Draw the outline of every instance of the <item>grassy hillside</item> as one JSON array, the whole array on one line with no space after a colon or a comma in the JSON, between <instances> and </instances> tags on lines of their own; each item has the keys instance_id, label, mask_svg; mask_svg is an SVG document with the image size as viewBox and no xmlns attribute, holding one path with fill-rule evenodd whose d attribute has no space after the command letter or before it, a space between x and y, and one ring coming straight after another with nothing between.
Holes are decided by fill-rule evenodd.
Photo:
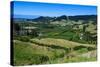
<instances>
[{"instance_id":1,"label":"grassy hillside","mask_svg":"<svg viewBox=\"0 0 100 67\"><path fill-rule=\"evenodd\" d=\"M46 17L42 16L35 19L26 19L26 21L17 21L13 23L13 42L14 56L14 65L24 65L49 64L60 63L79 62L92 61L96 61L97 59L97 24L96 18L98 17L93 15L91 16L85 15L87 16L69 16L69 19L67 16L53 17Z\"/></svg>"},{"instance_id":2,"label":"grassy hillside","mask_svg":"<svg viewBox=\"0 0 100 67\"><path fill-rule=\"evenodd\" d=\"M63 57L63 56L65 52L63 49L54 49L47 47L40 46L33 43L29 43L16 40L14 42L14 65L24 65L39 64L43 64L47 62L48 61L50 61L56 59L58 57Z\"/></svg>"},{"instance_id":3,"label":"grassy hillside","mask_svg":"<svg viewBox=\"0 0 100 67\"><path fill-rule=\"evenodd\" d=\"M40 64L45 64L58 63L73 62L88 61L92 61L96 60L96 56L94 57L90 56L88 59L88 55L84 57L85 56L80 56L80 55L88 52L89 51L87 50L92 51L96 49L92 49L90 50L86 47L95 48L95 46L87 44L86 45L84 44L74 42L62 39L45 38L42 39L32 39L28 42L18 41L20 40L16 40L12 41L14 42L13 46L14 44L14 65L25 65ZM73 48L71 47L75 47L73 51L69 50L69 48ZM81 48L79 48L75 46L79 46ZM80 46L85 46L83 47ZM92 58L94 59L91 59Z\"/></svg>"}]
</instances>

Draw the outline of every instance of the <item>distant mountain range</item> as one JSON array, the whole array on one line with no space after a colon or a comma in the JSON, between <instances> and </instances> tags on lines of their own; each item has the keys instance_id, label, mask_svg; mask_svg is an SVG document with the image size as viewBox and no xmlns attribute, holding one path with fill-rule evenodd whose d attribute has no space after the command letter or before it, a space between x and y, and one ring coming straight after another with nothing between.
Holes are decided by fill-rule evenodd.
<instances>
[{"instance_id":1,"label":"distant mountain range","mask_svg":"<svg viewBox=\"0 0 100 67\"><path fill-rule=\"evenodd\" d=\"M89 20L97 20L97 15L83 15L71 16L61 15L63 16L55 17L50 17L46 16L48 17L41 16L37 18L33 19L32 20L32 21L39 22L46 22L49 21L47 22L52 21L56 21L67 20L71 20L75 21L82 20L88 21Z\"/></svg>"},{"instance_id":2,"label":"distant mountain range","mask_svg":"<svg viewBox=\"0 0 100 67\"><path fill-rule=\"evenodd\" d=\"M40 22L47 22L56 21L67 20L65 21L70 20L76 21L81 20L89 21L88 20L98 21L97 20L97 15L80 15L72 16L68 16L64 15L56 17L43 16L39 16L25 15L15 15L13 17L15 22L16 21L24 21L22 20L27 21Z\"/></svg>"}]
</instances>

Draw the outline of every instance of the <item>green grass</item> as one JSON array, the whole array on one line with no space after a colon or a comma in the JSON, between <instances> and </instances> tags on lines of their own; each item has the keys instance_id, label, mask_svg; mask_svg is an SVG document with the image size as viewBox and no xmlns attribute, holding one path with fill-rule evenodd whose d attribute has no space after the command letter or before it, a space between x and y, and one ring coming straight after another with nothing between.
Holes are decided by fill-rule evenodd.
<instances>
[{"instance_id":1,"label":"green grass","mask_svg":"<svg viewBox=\"0 0 100 67\"><path fill-rule=\"evenodd\" d=\"M47 62L48 61L50 61L60 57L63 57L65 52L63 49L53 49L49 47L39 46L38 45L26 42L23 42L15 40L14 43L14 65L24 65L39 64L43 64Z\"/></svg>"},{"instance_id":2,"label":"green grass","mask_svg":"<svg viewBox=\"0 0 100 67\"><path fill-rule=\"evenodd\" d=\"M72 54L68 52L65 52L68 50L64 49L68 47L67 43L68 45L69 43L69 47L75 46L76 43L76 45L80 43L77 43L73 42L60 39L56 40L58 39L54 39L48 38L50 39L45 38L47 39L42 39L36 43L32 42L34 43L27 42L16 40L13 41L14 45L13 43L14 47L14 64L15 66L18 65L16 66L21 65L26 65L41 64L50 64L59 63L74 62L88 61L92 61L96 60L96 58L92 58L78 57L77 56L78 54L87 53L88 51L88 50L84 48L85 49L82 49L76 50L74 54L72 52ZM67 58L67 55L69 55L69 57L72 55L74 55L77 57L70 57L72 58ZM45 44L40 44L40 42L43 43Z\"/></svg>"},{"instance_id":3,"label":"green grass","mask_svg":"<svg viewBox=\"0 0 100 67\"><path fill-rule=\"evenodd\" d=\"M50 26L48 25L46 26L38 24L30 23L32 24L26 23L25 22L24 26L34 26L38 28L37 32L42 32L43 34L43 36L39 37L30 35L26 36L14 35L13 41L13 45L12 43L14 50L14 65L18 65L17 66L21 65L25 65L42 64L49 64L62 63L77 62L96 61L97 59L97 57L93 57L88 58L88 56L83 57L82 55L86 54L90 54L88 53L93 51L94 51L92 57L96 52L93 50L96 50L96 44L91 44L91 43L89 44L90 39L89 41L83 40L85 39L81 40L80 41L79 34L82 33L82 29L81 29L83 25L84 24L80 25L80 27L76 29L74 29L72 25L69 24L65 26L50 25ZM90 23L88 23L88 27L86 27L86 32L92 33L96 35L96 26ZM20 23L19 23L21 27L24 24ZM69 49L73 48L73 50L72 51Z\"/></svg>"},{"instance_id":4,"label":"green grass","mask_svg":"<svg viewBox=\"0 0 100 67\"><path fill-rule=\"evenodd\" d=\"M24 40L18 41L21 39L16 40L13 40L14 50L14 65L26 65L41 64L46 64L57 63L61 63L65 62L69 61L67 62L81 61L81 59L78 59L76 56L74 59L74 57L71 59L66 59L68 58L62 59L65 57L70 53L68 48L73 48L71 47L76 48L77 48L78 50L75 50L76 51L75 55L80 54L87 52L88 52L87 48L86 47L96 48L95 47L94 45L87 44L83 44L75 42L70 41L63 39L47 38L38 39L36 38L32 39L28 39L28 40L27 42L27 38ZM79 48L81 46L84 46L84 49L79 49L81 48L78 49L78 46ZM87 60L87 61L91 59L82 59L82 61L85 60L83 61ZM94 50L93 48L92 50Z\"/></svg>"},{"instance_id":5,"label":"green grass","mask_svg":"<svg viewBox=\"0 0 100 67\"><path fill-rule=\"evenodd\" d=\"M95 45L87 44L83 44L71 41L65 40L66 39L62 39L48 38L44 38L40 39L34 38L35 39L31 39L30 42L35 43L42 45L43 45L47 46L45 45L50 46L58 46L64 48L65 46L66 50L68 48L80 47L78 48L83 47L89 48L88 47L92 48L96 48L96 46Z\"/></svg>"},{"instance_id":6,"label":"green grass","mask_svg":"<svg viewBox=\"0 0 100 67\"><path fill-rule=\"evenodd\" d=\"M71 62L75 62L73 63L78 62L83 62L96 61L97 60L96 57L92 58L82 57L75 57L68 59L64 60L64 62L68 63Z\"/></svg>"},{"instance_id":7,"label":"green grass","mask_svg":"<svg viewBox=\"0 0 100 67\"><path fill-rule=\"evenodd\" d=\"M48 60L48 56L44 55L40 53L40 54L38 52L41 52L38 50L38 52L29 44L28 43L24 43L24 42L19 42L18 41L14 43L14 65L27 65L27 64L39 64L43 62ZM46 58L46 60L41 60L41 59ZM41 60L41 61L40 60Z\"/></svg>"}]
</instances>

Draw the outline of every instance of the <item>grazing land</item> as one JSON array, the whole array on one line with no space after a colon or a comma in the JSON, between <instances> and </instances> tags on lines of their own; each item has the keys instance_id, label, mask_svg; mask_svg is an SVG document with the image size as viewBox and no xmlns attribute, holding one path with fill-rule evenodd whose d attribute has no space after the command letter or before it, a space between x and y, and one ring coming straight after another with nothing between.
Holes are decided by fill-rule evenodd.
<instances>
[{"instance_id":1,"label":"grazing land","mask_svg":"<svg viewBox=\"0 0 100 67\"><path fill-rule=\"evenodd\" d=\"M14 65L31 65L36 64L34 65L41 64L49 64L64 63L77 62L96 61L97 59L97 19L96 21L97 16L95 15L70 16L68 17L64 15L65 16L55 17L47 17L41 16L37 18L33 19L27 19L23 20L19 19L15 20L17 19L12 20L13 22L13 41L12 39L13 45L12 43L14 50ZM81 20L80 18L81 16Z\"/></svg>"}]
</instances>

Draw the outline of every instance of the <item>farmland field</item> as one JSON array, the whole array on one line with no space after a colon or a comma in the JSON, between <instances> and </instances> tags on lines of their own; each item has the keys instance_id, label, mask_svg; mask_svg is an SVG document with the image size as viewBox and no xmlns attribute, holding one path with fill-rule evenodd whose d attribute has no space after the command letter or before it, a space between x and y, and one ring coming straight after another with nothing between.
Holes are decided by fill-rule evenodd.
<instances>
[{"instance_id":1,"label":"farmland field","mask_svg":"<svg viewBox=\"0 0 100 67\"><path fill-rule=\"evenodd\" d=\"M43 22L39 23L37 20L37 23L32 22L30 23L25 21L21 23L14 23L13 37L13 45L12 43L14 50L14 65L22 65L45 64L50 64L63 63L78 62L95 61L97 60L97 41L96 37L97 35L96 31L96 26L95 22L91 21L93 22L88 21L88 23L80 23L81 21L79 23L74 21L75 24L74 24L70 22L65 22L67 23L71 23L63 26L60 24L50 24L50 23L54 23L56 22L52 22L44 24ZM61 21L59 21L59 23L63 22ZM74 25L69 25L72 24Z\"/></svg>"},{"instance_id":2,"label":"farmland field","mask_svg":"<svg viewBox=\"0 0 100 67\"><path fill-rule=\"evenodd\" d=\"M14 64L17 65L25 65L40 64L44 64L59 63L74 62L79 62L83 61L81 62L90 61L96 61L96 49L95 51L96 46L87 44L83 44L69 41L61 39L54 39L50 38L46 38L44 39L40 39L42 40L36 39L31 39L30 42L23 42L18 40L14 40ZM72 48L73 46L73 50L71 51L70 51L67 49L71 47ZM88 48L88 47L93 48L95 48L91 50L89 49ZM78 45L80 48L81 49L78 49ZM80 47L82 46L84 46L84 47ZM90 54L88 53L89 51L90 53ZM84 55L85 54L87 55Z\"/></svg>"},{"instance_id":3,"label":"farmland field","mask_svg":"<svg viewBox=\"0 0 100 67\"><path fill-rule=\"evenodd\" d=\"M37 22L38 23L16 23L17 27L19 24L19 27L26 27L30 28L31 27L37 28L33 30L33 32L29 30L29 31L25 32L22 29L23 33L19 31L17 34L14 30L13 36L13 40L14 56L14 65L25 65L42 64L52 64L61 63L78 62L95 61L97 60L97 50L96 52L97 47L96 42L97 44L96 37L94 36L98 35L96 33L96 25L90 22L84 25L85 24L78 25L76 25L80 27L75 27L75 25L71 26L73 25L59 26L50 24L46 24L42 23L41 24ZM86 26L85 30L84 31L83 27ZM83 34L84 35L80 36L82 32ZM29 27L27 26L31 26ZM80 39L81 38L83 39Z\"/></svg>"}]
</instances>

